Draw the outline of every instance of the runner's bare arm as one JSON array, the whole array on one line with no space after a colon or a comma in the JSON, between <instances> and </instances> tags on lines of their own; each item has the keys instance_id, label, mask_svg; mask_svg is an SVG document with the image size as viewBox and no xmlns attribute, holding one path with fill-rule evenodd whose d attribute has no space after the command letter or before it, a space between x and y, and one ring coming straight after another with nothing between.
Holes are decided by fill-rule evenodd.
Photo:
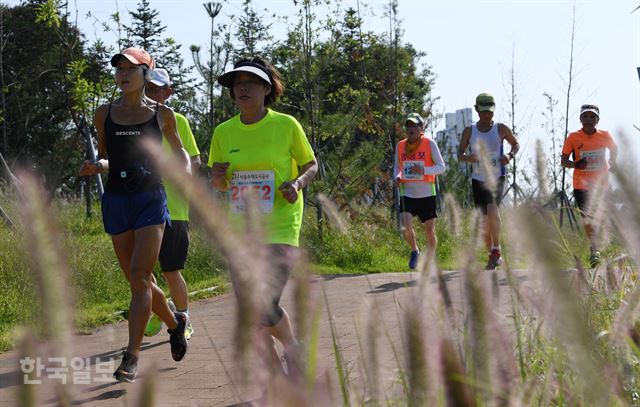
<instances>
[{"instance_id":1,"label":"runner's bare arm","mask_svg":"<svg viewBox=\"0 0 640 407\"><path fill-rule=\"evenodd\" d=\"M228 162L213 162L210 171L212 185L220 192L226 192L229 188L229 180L227 177L227 173L230 163Z\"/></svg>"},{"instance_id":2,"label":"runner's bare arm","mask_svg":"<svg viewBox=\"0 0 640 407\"><path fill-rule=\"evenodd\" d=\"M501 138L506 141L510 144L511 148L510 152L502 156L501 159L502 164L508 164L509 161L514 158L515 154L519 151L520 146L512 132L510 128L506 125L500 124L499 131Z\"/></svg>"},{"instance_id":3,"label":"runner's bare arm","mask_svg":"<svg viewBox=\"0 0 640 407\"><path fill-rule=\"evenodd\" d=\"M197 173L201 167L202 164L201 159L199 155L193 155L195 156L191 156L190 159L191 164L192 174L197 174Z\"/></svg>"},{"instance_id":4,"label":"runner's bare arm","mask_svg":"<svg viewBox=\"0 0 640 407\"><path fill-rule=\"evenodd\" d=\"M474 153L466 154L466 151L469 146L471 134L471 127L466 127L463 131L458 149L458 158L460 161L472 163L477 162L477 158Z\"/></svg>"},{"instance_id":5,"label":"runner's bare arm","mask_svg":"<svg viewBox=\"0 0 640 407\"><path fill-rule=\"evenodd\" d=\"M282 193L284 198L291 204L296 202L298 198L298 192L309 184L316 174L318 167L316 159L313 159L312 161L302 166L299 175L295 179L283 182L278 188Z\"/></svg>"},{"instance_id":6,"label":"runner's bare arm","mask_svg":"<svg viewBox=\"0 0 640 407\"><path fill-rule=\"evenodd\" d=\"M561 157L561 165L566 168L575 168L575 162L571 160L570 159L570 154L562 154Z\"/></svg>"}]
</instances>

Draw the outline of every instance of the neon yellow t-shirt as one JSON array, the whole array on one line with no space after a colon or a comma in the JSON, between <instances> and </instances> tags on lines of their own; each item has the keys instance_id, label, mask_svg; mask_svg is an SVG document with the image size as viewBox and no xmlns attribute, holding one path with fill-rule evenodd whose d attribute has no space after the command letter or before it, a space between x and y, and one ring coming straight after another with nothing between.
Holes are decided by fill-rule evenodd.
<instances>
[{"instance_id":1,"label":"neon yellow t-shirt","mask_svg":"<svg viewBox=\"0 0 640 407\"><path fill-rule=\"evenodd\" d=\"M189 204L175 188L170 182L164 181L164 187L166 192L168 209L170 214L171 220L189 221ZM178 132L184 148L190 157L201 154L198 148L187 118L181 114L175 113ZM172 152L171 147L167 141L163 136L163 145L167 152Z\"/></svg>"},{"instance_id":2,"label":"neon yellow t-shirt","mask_svg":"<svg viewBox=\"0 0 640 407\"><path fill-rule=\"evenodd\" d=\"M242 124L239 114L216 127L212 138L208 164L210 168L214 162L230 162L230 167L227 176L232 183L228 195L232 204L238 188L234 183L240 176L250 176L254 174L265 175L259 183L252 186L259 190L261 203L265 204L264 218L267 243L298 246L303 210L303 198L301 190L297 201L293 204L288 203L277 189L283 182L296 178L298 174L298 166L302 166L314 160L315 156L303 129L296 119L291 116L268 109L265 117L258 122L248 125ZM232 222L237 223L244 217L242 212L232 213Z\"/></svg>"}]
</instances>

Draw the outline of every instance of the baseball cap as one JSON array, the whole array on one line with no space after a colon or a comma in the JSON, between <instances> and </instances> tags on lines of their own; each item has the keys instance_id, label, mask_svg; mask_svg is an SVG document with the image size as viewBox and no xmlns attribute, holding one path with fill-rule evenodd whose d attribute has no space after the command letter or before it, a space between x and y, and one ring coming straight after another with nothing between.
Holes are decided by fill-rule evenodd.
<instances>
[{"instance_id":1,"label":"baseball cap","mask_svg":"<svg viewBox=\"0 0 640 407\"><path fill-rule=\"evenodd\" d=\"M580 116L585 113L588 112L592 112L596 114L599 118L599 110L598 106L591 104L585 104L581 106L580 111Z\"/></svg>"},{"instance_id":2,"label":"baseball cap","mask_svg":"<svg viewBox=\"0 0 640 407\"><path fill-rule=\"evenodd\" d=\"M407 117L405 121L405 123L407 122L411 122L418 125L422 126L424 123L424 121L422 117L417 113L410 113Z\"/></svg>"},{"instance_id":3,"label":"baseball cap","mask_svg":"<svg viewBox=\"0 0 640 407\"><path fill-rule=\"evenodd\" d=\"M234 79L237 72L246 72L251 73L257 76L264 81L270 85L272 84L269 73L267 68L257 63L253 62L246 61L238 63L233 69L228 71L221 75L218 79L218 83L223 86L229 88L233 87Z\"/></svg>"},{"instance_id":4,"label":"baseball cap","mask_svg":"<svg viewBox=\"0 0 640 407\"><path fill-rule=\"evenodd\" d=\"M486 111L495 112L495 99L491 94L487 93L481 93L476 97L476 101L475 106L476 104L477 111L482 112Z\"/></svg>"},{"instance_id":5,"label":"baseball cap","mask_svg":"<svg viewBox=\"0 0 640 407\"><path fill-rule=\"evenodd\" d=\"M170 87L171 83L169 75L166 69L160 68L152 69L147 73L147 80L157 86L162 87Z\"/></svg>"},{"instance_id":6,"label":"baseball cap","mask_svg":"<svg viewBox=\"0 0 640 407\"><path fill-rule=\"evenodd\" d=\"M154 68L155 64L153 59L145 50L140 48L130 47L113 56L111 59L111 65L115 68L122 57L126 58L130 62L136 65L145 65L149 68Z\"/></svg>"}]
</instances>

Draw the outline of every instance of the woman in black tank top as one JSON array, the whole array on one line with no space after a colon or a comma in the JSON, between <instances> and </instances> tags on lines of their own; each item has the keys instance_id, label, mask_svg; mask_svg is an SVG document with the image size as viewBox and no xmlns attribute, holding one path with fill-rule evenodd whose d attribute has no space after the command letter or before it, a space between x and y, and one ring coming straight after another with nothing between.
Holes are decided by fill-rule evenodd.
<instances>
[{"instance_id":1,"label":"woman in black tank top","mask_svg":"<svg viewBox=\"0 0 640 407\"><path fill-rule=\"evenodd\" d=\"M183 148L177 132L175 116L171 109L155 102L145 96L146 72L154 67L154 62L147 52L138 48L128 48L112 57L111 64L116 68L115 79L122 96L111 103L100 106L95 113L94 122L97 132L99 158L96 162L84 161L79 175L89 176L108 171L108 179L102 201L103 222L106 230L111 236L115 252L121 267L131 286L131 299L129 311L129 341L121 363L114 375L118 381L131 382L135 380L138 358L144 330L152 310L165 322L169 329L172 356L176 361L181 360L186 352L187 343L184 337L184 327L189 323L187 314L171 312L162 291L151 279L152 269L156 262L163 235L165 224L170 221L166 207L166 199L160 176L155 168L151 154L141 145L141 140L148 139L160 144L164 135L174 152L184 164L185 171L190 172L189 157Z\"/></svg>"}]
</instances>

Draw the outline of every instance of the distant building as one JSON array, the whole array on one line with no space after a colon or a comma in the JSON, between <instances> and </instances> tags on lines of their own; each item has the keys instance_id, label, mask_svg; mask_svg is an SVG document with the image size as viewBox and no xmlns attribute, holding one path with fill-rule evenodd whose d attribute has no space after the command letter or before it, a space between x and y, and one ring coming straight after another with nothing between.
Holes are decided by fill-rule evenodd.
<instances>
[{"instance_id":1,"label":"distant building","mask_svg":"<svg viewBox=\"0 0 640 407\"><path fill-rule=\"evenodd\" d=\"M445 113L445 129L436 132L436 136L435 140L439 147L442 155L445 162L451 163L453 160L457 160L457 151L463 130L472 124L472 108L462 108L464 109L459 109L454 113Z\"/></svg>"}]
</instances>

